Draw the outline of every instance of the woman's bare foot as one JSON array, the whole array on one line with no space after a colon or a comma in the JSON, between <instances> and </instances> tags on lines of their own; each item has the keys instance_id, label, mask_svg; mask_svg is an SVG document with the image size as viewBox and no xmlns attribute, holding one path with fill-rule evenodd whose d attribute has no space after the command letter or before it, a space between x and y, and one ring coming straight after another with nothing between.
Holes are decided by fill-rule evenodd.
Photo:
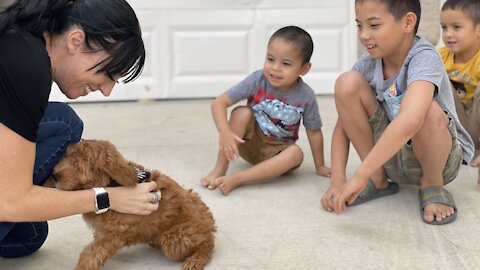
<instances>
[{"instance_id":1,"label":"woman's bare foot","mask_svg":"<svg viewBox=\"0 0 480 270\"><path fill-rule=\"evenodd\" d=\"M429 223L433 222L434 220L439 221L440 221L454 214L454 210L453 207L448 206L444 204L438 203L429 203L431 204L427 204L424 208L424 220Z\"/></svg>"},{"instance_id":2,"label":"woman's bare foot","mask_svg":"<svg viewBox=\"0 0 480 270\"><path fill-rule=\"evenodd\" d=\"M203 177L200 181L202 185L202 186L206 187L211 190L215 189L217 186L216 182L215 180L220 177L224 176L225 175L214 170L207 175L208 176Z\"/></svg>"},{"instance_id":3,"label":"woman's bare foot","mask_svg":"<svg viewBox=\"0 0 480 270\"><path fill-rule=\"evenodd\" d=\"M226 176L220 177L215 180L216 186L218 186L222 193L226 196L234 189L240 185L241 184L237 181L239 180L233 176L229 175L230 176Z\"/></svg>"}]
</instances>

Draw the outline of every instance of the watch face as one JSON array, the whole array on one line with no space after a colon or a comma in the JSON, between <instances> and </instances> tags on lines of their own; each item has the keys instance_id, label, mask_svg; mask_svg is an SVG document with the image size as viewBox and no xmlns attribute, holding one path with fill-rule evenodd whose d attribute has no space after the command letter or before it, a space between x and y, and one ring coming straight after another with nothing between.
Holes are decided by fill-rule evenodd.
<instances>
[{"instance_id":1,"label":"watch face","mask_svg":"<svg viewBox=\"0 0 480 270\"><path fill-rule=\"evenodd\" d=\"M110 206L108 193L101 193L103 194L99 194L96 196L97 200L97 206L99 210L107 208Z\"/></svg>"}]
</instances>

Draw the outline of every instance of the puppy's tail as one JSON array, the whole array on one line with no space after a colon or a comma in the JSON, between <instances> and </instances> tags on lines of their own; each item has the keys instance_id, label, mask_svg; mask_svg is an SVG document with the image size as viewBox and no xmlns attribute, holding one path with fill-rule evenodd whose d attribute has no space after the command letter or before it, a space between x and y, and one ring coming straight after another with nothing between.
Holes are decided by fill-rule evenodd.
<instances>
[{"instance_id":1,"label":"puppy's tail","mask_svg":"<svg viewBox=\"0 0 480 270\"><path fill-rule=\"evenodd\" d=\"M186 258L182 266L182 270L195 270L204 269L205 265L209 262L213 254L214 244L214 239L213 237L211 238L206 240L200 244L192 255Z\"/></svg>"}]
</instances>

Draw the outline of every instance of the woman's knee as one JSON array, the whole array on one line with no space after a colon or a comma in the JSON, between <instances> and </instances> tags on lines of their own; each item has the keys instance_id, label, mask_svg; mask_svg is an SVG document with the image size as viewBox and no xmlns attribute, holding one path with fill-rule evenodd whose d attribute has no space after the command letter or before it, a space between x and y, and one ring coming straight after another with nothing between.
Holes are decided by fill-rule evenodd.
<instances>
[{"instance_id":1,"label":"woman's knee","mask_svg":"<svg viewBox=\"0 0 480 270\"><path fill-rule=\"evenodd\" d=\"M81 138L83 131L84 124L80 117L76 113L70 106L64 103L58 102L49 102L41 124L44 123L53 123L51 122L59 123L59 122L63 124L63 131L58 132L66 132L70 134L70 142L78 142Z\"/></svg>"},{"instance_id":2,"label":"woman's knee","mask_svg":"<svg viewBox=\"0 0 480 270\"><path fill-rule=\"evenodd\" d=\"M0 242L0 257L7 258L15 258L22 257L30 255L39 250L44 243L48 235L48 222L25 222L23 223L18 223L13 227L11 232Z\"/></svg>"},{"instance_id":3,"label":"woman's knee","mask_svg":"<svg viewBox=\"0 0 480 270\"><path fill-rule=\"evenodd\" d=\"M46 240L48 235L48 224L45 220L45 222L36 222L32 223L35 229L36 235L29 244L25 246L26 252L25 256L26 255L32 254L41 248Z\"/></svg>"},{"instance_id":4,"label":"woman's knee","mask_svg":"<svg viewBox=\"0 0 480 270\"><path fill-rule=\"evenodd\" d=\"M71 125L70 126L72 130L72 142L79 142L83 133L84 124L82 120L72 108L66 104L63 104L66 106L64 110L68 113L68 116L70 120Z\"/></svg>"}]
</instances>

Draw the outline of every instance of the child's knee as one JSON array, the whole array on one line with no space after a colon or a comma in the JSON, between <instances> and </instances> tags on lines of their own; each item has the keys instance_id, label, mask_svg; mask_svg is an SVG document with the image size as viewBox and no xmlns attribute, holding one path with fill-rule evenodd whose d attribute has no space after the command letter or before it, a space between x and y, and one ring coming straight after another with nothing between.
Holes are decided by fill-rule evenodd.
<instances>
[{"instance_id":1,"label":"child's knee","mask_svg":"<svg viewBox=\"0 0 480 270\"><path fill-rule=\"evenodd\" d=\"M435 102L433 102L431 106L429 108L426 115L424 120L423 127L432 132L444 129L446 128L449 122L449 119L447 115L439 105Z\"/></svg>"},{"instance_id":2,"label":"child's knee","mask_svg":"<svg viewBox=\"0 0 480 270\"><path fill-rule=\"evenodd\" d=\"M334 90L334 95L335 99L350 99L358 90L357 86L361 85L361 83L365 81L364 77L360 73L353 71L349 71L341 74L336 80Z\"/></svg>"},{"instance_id":3,"label":"child's knee","mask_svg":"<svg viewBox=\"0 0 480 270\"><path fill-rule=\"evenodd\" d=\"M244 119L250 119L252 112L251 108L247 106L238 106L233 109L231 113L231 117L239 118Z\"/></svg>"},{"instance_id":4,"label":"child's knee","mask_svg":"<svg viewBox=\"0 0 480 270\"><path fill-rule=\"evenodd\" d=\"M291 163L291 168L284 173L287 174L295 170L300 167L303 161L304 155L302 149L298 146L299 145L293 144L288 147L290 154L289 160L293 163Z\"/></svg>"},{"instance_id":5,"label":"child's knee","mask_svg":"<svg viewBox=\"0 0 480 270\"><path fill-rule=\"evenodd\" d=\"M293 144L289 146L292 150L291 158L294 163L298 166L303 162L304 156L303 150L297 145L295 144Z\"/></svg>"}]
</instances>

